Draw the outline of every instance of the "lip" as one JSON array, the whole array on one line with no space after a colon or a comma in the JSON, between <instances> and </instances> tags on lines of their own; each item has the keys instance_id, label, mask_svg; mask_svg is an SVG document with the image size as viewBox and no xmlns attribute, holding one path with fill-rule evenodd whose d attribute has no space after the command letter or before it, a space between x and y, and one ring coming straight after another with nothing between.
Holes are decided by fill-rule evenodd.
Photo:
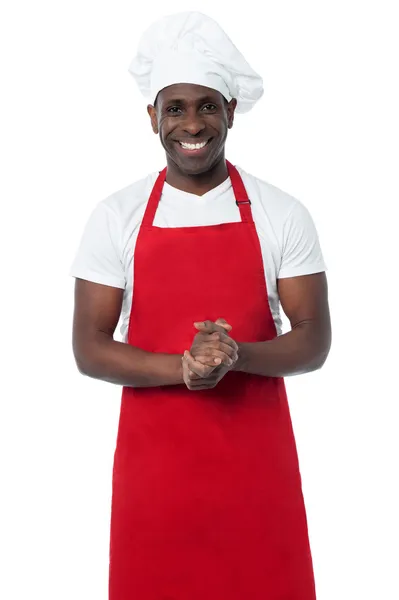
<instances>
[{"instance_id":1,"label":"lip","mask_svg":"<svg viewBox=\"0 0 399 600\"><path fill-rule=\"evenodd\" d=\"M182 140L176 141L177 147L179 152L180 152L186 156L198 156L207 152L213 138L209 138L208 140L201 140L203 141L196 140L195 142L187 140ZM206 145L202 148L193 150L186 149L181 146L181 142L186 143L196 143L196 144L205 142L206 141L207 141Z\"/></svg>"}]
</instances>

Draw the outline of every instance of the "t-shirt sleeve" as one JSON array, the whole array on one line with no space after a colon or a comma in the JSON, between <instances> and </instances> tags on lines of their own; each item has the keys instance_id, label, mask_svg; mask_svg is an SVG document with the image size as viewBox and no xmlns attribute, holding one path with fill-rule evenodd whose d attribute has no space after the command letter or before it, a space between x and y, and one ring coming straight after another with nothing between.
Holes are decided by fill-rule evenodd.
<instances>
[{"instance_id":1,"label":"t-shirt sleeve","mask_svg":"<svg viewBox=\"0 0 399 600\"><path fill-rule=\"evenodd\" d=\"M85 226L76 255L70 268L69 275L73 277L79 278L94 282L124 289L126 285L124 269L121 257L121 234L117 216L114 210L102 200L93 210Z\"/></svg>"},{"instance_id":2,"label":"t-shirt sleeve","mask_svg":"<svg viewBox=\"0 0 399 600\"><path fill-rule=\"evenodd\" d=\"M326 271L327 269L322 253L318 235L314 222L307 208L298 200L294 207L290 212L284 224L283 232L282 255L278 278L285 278L311 274Z\"/></svg>"}]
</instances>

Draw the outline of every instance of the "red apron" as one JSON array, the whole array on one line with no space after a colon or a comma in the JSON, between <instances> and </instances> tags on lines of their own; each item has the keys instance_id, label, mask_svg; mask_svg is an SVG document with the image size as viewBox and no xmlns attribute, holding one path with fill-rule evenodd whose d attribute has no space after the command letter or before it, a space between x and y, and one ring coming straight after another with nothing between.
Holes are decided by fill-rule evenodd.
<instances>
[{"instance_id":1,"label":"red apron","mask_svg":"<svg viewBox=\"0 0 399 600\"><path fill-rule=\"evenodd\" d=\"M229 372L213 390L190 391L183 385L142 388L124 387L114 461L110 545L109 600L315 600L315 591L312 562L296 447L283 378L252 375L240 372ZM136 244L134 260L134 290L127 342L149 352L181 353L190 348L196 331L192 322L223 317L232 325L231 336L238 342L258 342L273 339L277 334L269 306L261 250L245 188L237 169L227 163L242 222L206 226L163 228L152 225L166 176L166 167L159 175L148 202Z\"/></svg>"}]
</instances>

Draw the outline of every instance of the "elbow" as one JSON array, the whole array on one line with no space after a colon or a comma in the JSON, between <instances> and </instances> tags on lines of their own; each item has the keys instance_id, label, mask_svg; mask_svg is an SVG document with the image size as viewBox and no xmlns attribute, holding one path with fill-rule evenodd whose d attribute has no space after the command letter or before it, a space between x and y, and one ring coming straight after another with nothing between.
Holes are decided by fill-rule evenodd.
<instances>
[{"instance_id":1,"label":"elbow","mask_svg":"<svg viewBox=\"0 0 399 600\"><path fill-rule=\"evenodd\" d=\"M92 371L90 367L90 362L81 357L74 355L75 361L76 366L78 371L81 375L90 376Z\"/></svg>"},{"instance_id":2,"label":"elbow","mask_svg":"<svg viewBox=\"0 0 399 600\"><path fill-rule=\"evenodd\" d=\"M321 369L324 365L328 357L330 351L331 345L331 338L329 338L323 346L323 348L318 350L313 364L314 368L311 370L317 370Z\"/></svg>"},{"instance_id":3,"label":"elbow","mask_svg":"<svg viewBox=\"0 0 399 600\"><path fill-rule=\"evenodd\" d=\"M73 354L75 361L76 366L80 374L91 377L93 376L93 362L91 354L76 344L74 342L73 347Z\"/></svg>"},{"instance_id":4,"label":"elbow","mask_svg":"<svg viewBox=\"0 0 399 600\"><path fill-rule=\"evenodd\" d=\"M81 361L77 361L75 358L75 361L78 371L81 375L87 376L91 376L91 371L87 363Z\"/></svg>"},{"instance_id":5,"label":"elbow","mask_svg":"<svg viewBox=\"0 0 399 600\"><path fill-rule=\"evenodd\" d=\"M315 371L320 370L324 365L326 361L327 357L328 356L323 356L325 357L318 357L316 361L313 364L313 368L310 370Z\"/></svg>"}]
</instances>

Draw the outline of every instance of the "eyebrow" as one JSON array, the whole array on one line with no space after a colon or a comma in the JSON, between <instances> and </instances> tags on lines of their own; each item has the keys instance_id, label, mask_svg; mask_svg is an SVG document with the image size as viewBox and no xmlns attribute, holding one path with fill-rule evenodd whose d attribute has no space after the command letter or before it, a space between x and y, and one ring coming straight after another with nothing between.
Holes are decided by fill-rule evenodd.
<instances>
[{"instance_id":1,"label":"eyebrow","mask_svg":"<svg viewBox=\"0 0 399 600\"><path fill-rule=\"evenodd\" d=\"M220 103L219 101L214 98L210 96L206 95L206 96L199 97L196 101L196 103L201 104L208 102L216 105ZM176 105L181 104L186 104L186 100L179 98L172 98L163 101L164 106L165 105L176 104Z\"/></svg>"}]
</instances>

